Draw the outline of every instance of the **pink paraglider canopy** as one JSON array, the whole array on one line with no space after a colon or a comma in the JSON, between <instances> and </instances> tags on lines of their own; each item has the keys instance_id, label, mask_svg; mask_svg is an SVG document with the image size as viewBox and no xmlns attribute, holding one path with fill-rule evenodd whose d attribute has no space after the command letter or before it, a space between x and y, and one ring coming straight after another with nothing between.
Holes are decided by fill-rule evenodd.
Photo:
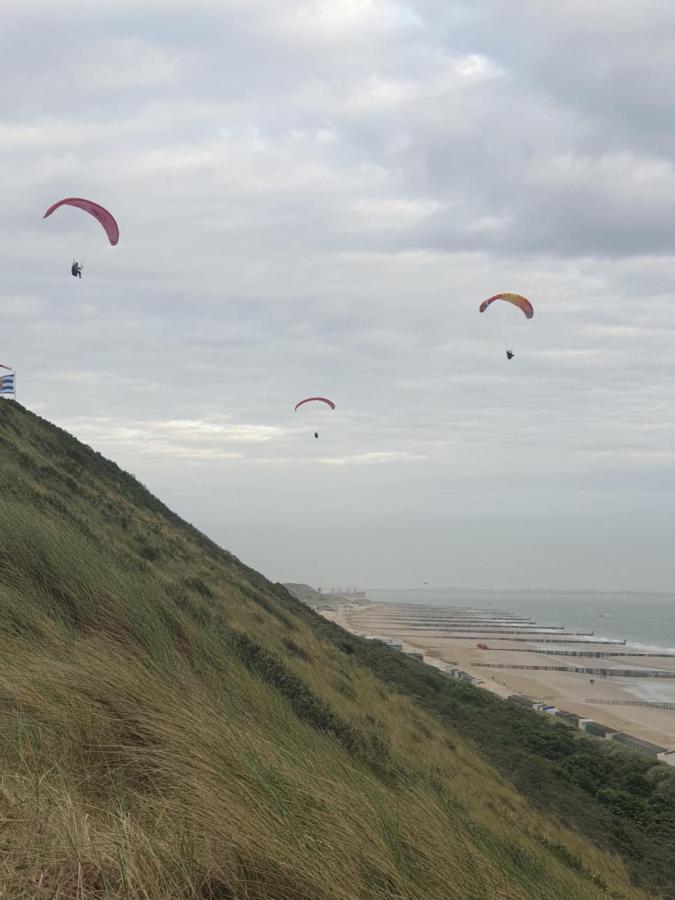
<instances>
[{"instance_id":1,"label":"pink paraglider canopy","mask_svg":"<svg viewBox=\"0 0 675 900\"><path fill-rule=\"evenodd\" d=\"M326 398L320 397L310 397L300 401L295 407L295 411L297 411L299 407L306 403L317 401L322 402L328 405L331 409L335 410L335 404L330 400Z\"/></svg>"},{"instance_id":2,"label":"pink paraglider canopy","mask_svg":"<svg viewBox=\"0 0 675 900\"><path fill-rule=\"evenodd\" d=\"M50 216L55 210L64 205L74 206L81 209L95 217L100 223L104 229L112 246L117 245L119 238L119 229L116 221L110 212L100 205L92 201L81 198L65 198L50 206L42 218Z\"/></svg>"}]
</instances>

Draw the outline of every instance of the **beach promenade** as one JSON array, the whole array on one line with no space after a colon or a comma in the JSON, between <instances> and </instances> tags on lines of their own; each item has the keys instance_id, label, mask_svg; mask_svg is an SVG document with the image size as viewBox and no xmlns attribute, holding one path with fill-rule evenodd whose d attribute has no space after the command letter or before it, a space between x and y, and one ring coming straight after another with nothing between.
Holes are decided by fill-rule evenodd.
<instances>
[{"instance_id":1,"label":"beach promenade","mask_svg":"<svg viewBox=\"0 0 675 900\"><path fill-rule=\"evenodd\" d=\"M425 662L443 669L454 666L481 681L483 687L503 697L518 694L530 700L543 702L670 750L675 748L675 654L645 654L619 640L610 641L593 634L567 631L561 623L544 624L509 612L461 607L422 606L415 604L372 603L366 606L345 606L324 614L355 634L401 640L404 650L422 652Z\"/></svg>"}]
</instances>

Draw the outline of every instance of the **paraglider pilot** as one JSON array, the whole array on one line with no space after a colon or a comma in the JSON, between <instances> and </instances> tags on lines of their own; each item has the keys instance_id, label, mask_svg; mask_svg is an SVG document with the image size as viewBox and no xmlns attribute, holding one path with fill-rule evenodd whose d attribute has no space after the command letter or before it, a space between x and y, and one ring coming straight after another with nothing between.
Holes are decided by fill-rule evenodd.
<instances>
[{"instance_id":1,"label":"paraglider pilot","mask_svg":"<svg viewBox=\"0 0 675 900\"><path fill-rule=\"evenodd\" d=\"M314 432L314 435L315 439L318 439L319 435L318 436L318 432Z\"/></svg>"},{"instance_id":2,"label":"paraglider pilot","mask_svg":"<svg viewBox=\"0 0 675 900\"><path fill-rule=\"evenodd\" d=\"M513 351L511 349L507 349L506 352L507 359L511 360L514 356L515 355Z\"/></svg>"},{"instance_id":3,"label":"paraglider pilot","mask_svg":"<svg viewBox=\"0 0 675 900\"><path fill-rule=\"evenodd\" d=\"M81 276L83 266L74 259L71 268L71 275L75 277L79 277L81 280L82 274Z\"/></svg>"}]
</instances>

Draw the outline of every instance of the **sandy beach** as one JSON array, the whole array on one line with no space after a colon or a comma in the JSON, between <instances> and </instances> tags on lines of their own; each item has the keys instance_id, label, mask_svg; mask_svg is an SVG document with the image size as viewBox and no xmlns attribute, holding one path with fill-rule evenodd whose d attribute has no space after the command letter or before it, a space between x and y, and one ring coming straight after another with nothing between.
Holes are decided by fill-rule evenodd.
<instances>
[{"instance_id":1,"label":"sandy beach","mask_svg":"<svg viewBox=\"0 0 675 900\"><path fill-rule=\"evenodd\" d=\"M483 682L482 686L504 697L516 693L533 700L542 701L670 750L675 748L675 710L636 705L636 701L650 703L675 702L675 677L675 655L645 655L621 642L608 642L591 635L580 635L504 613L487 613L481 610L436 608L402 604L372 603L368 605L342 607L324 614L355 634L393 638L403 641L404 649L423 653L425 662L445 669L452 664ZM594 669L600 672L586 672L520 669L516 666L538 666ZM620 676L600 674L603 670L622 671ZM656 672L664 673L663 677L653 677Z\"/></svg>"}]
</instances>

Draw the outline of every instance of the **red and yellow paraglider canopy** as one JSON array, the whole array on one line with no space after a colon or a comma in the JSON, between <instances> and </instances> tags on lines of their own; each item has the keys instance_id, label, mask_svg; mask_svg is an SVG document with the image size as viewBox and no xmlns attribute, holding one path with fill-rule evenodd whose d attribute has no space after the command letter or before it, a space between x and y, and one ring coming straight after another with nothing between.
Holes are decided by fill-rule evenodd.
<instances>
[{"instance_id":1,"label":"red and yellow paraglider canopy","mask_svg":"<svg viewBox=\"0 0 675 900\"><path fill-rule=\"evenodd\" d=\"M498 300L504 300L518 307L529 320L534 316L534 309L530 301L525 297L519 294L507 292L502 292L494 295L488 298L481 303L479 309L481 313L485 312L492 303Z\"/></svg>"}]
</instances>

